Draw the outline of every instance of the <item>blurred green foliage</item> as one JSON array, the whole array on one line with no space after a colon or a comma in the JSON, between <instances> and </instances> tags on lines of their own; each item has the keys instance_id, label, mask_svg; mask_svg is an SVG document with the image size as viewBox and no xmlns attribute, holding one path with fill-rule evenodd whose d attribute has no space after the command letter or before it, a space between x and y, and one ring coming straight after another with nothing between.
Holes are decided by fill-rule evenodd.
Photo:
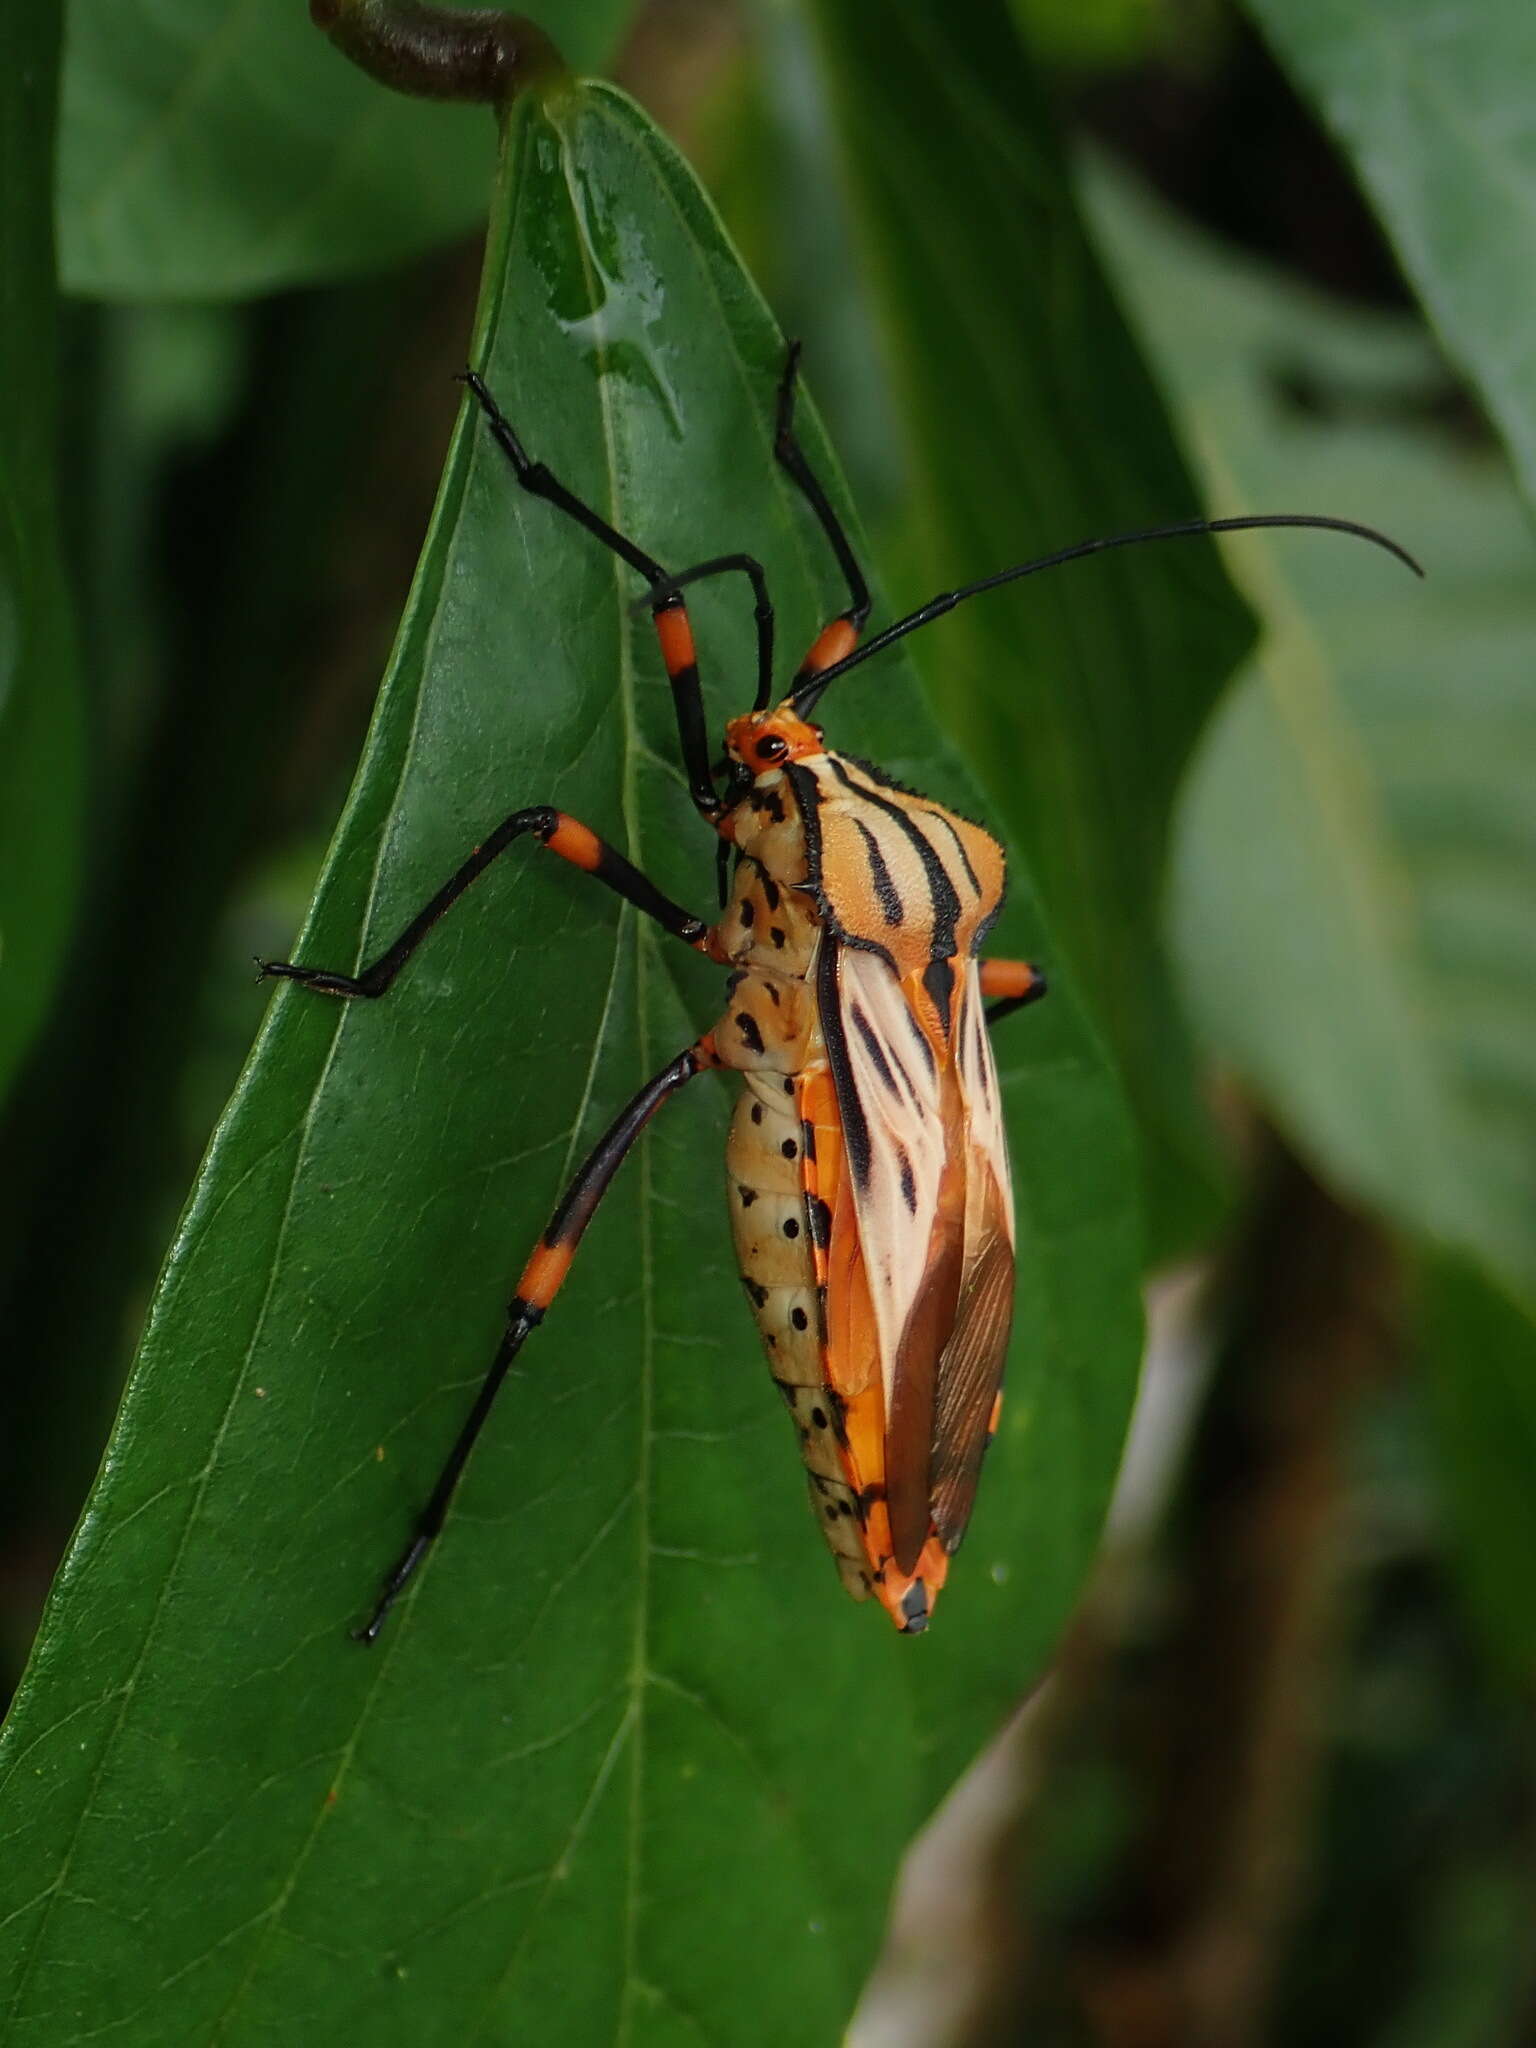
<instances>
[{"instance_id":1,"label":"blurred green foliage","mask_svg":"<svg viewBox=\"0 0 1536 2048\"><path fill-rule=\"evenodd\" d=\"M0 85L0 168L7 200L0 226L0 1098L44 1015L75 906L82 824L81 747L69 599L61 563L57 477L58 357L50 195L59 22L47 7L29 12Z\"/></svg>"},{"instance_id":2,"label":"blurred green foliage","mask_svg":"<svg viewBox=\"0 0 1536 2048\"><path fill-rule=\"evenodd\" d=\"M473 343L474 228L493 190L491 117L389 97L286 7L72 3L56 159L61 320L48 229L58 15L33 9L0 121L0 1087L9 1080L0 1258L0 1625L17 1671L150 1309L138 1365L3 1739L6 2040L465 2039L833 2041L858 1995L902 1840L1044 1665L1088 1570L1126 1424L1141 1260L1200 1251L1250 1312L1295 1245L1262 1242L1264 1153L1334 1190L1399 1277L1371 1323L1390 1377L1333 1408L1297 1468L1328 1471L1336 1623L1288 1640L1314 1715L1288 1907L1261 1934L1267 2038L1418 2048L1513 2044L1528 2018L1532 1477L1536 1448L1536 903L1530 382L1521 291L1536 200L1525 10L1251 3L1286 77L1231 8L894 0L878 24L842 0L551 4L538 14L578 69L611 69L679 130L786 328L800 332L892 605L1083 536L1190 515L1258 510L1317 510L1384 525L1425 559L1430 581L1327 535L1242 538L1221 565L1205 542L1110 557L978 602L912 643L927 692L893 659L827 699L834 740L992 820L1013 848L1012 946L1046 955L1056 993L1001 1044L1020 1189L1021 1307L1003 1439L931 1640L913 1648L844 1604L820 1555L734 1284L717 1197L721 1107L706 1080L646 1140L492 1427L435 1570L374 1660L344 1640L486 1357L512 1276L565 1171L639 1079L713 1014L715 978L536 858L480 886L386 1005L355 1017L287 993L268 1011L249 959L298 945L341 965L370 950L507 808L554 799L591 818L702 910L711 878L673 761L665 687L627 575L512 488L448 383L471 347L533 445L669 562L750 545L770 566L787 661L839 598L833 569L771 462L765 428L781 337L691 173L634 105L605 86L519 104L506 131ZM1223 1740L1165 1658L1243 1501L1241 1429L1216 1502L1193 1458L1116 1655L1064 1668L1073 1721L1032 1810L1030 2039L1121 2044L1137 2011L1107 1970L1156 1752ZM712 716L738 709L751 629L733 591L706 585L695 607ZM1271 1360L1278 1407L1338 1368L1358 1303ZM1340 304L1294 274L1353 246L1384 305ZM1284 247L1239 253L1200 222L1284 221ZM1085 132L1132 161L1073 167ZM1237 1385L1218 1351L1206 1431ZM1303 97L1346 155L1332 172Z\"/></svg>"},{"instance_id":3,"label":"blurred green foliage","mask_svg":"<svg viewBox=\"0 0 1536 2048\"><path fill-rule=\"evenodd\" d=\"M1233 544L1233 557L1269 628L1259 664L1236 680L1183 792L1170 910L1183 983L1199 1025L1333 1179L1419 1234L1478 1253L1522 1292L1536 1296L1536 1045L1527 1027L1536 1006L1536 932L1526 917L1532 869L1528 795L1536 762L1526 697L1536 616L1529 529L1499 457L1432 421L1445 370L1404 318L1338 311L1174 233L1165 221L1109 187L1098 210L1170 387L1181 398L1218 507L1320 504L1353 518L1386 504L1411 508L1412 541L1433 572L1418 591L1391 564L1291 535L1255 534Z\"/></svg>"},{"instance_id":4,"label":"blurred green foliage","mask_svg":"<svg viewBox=\"0 0 1536 2048\"><path fill-rule=\"evenodd\" d=\"M1252 12L1343 144L1448 355L1464 369L1499 432L1528 500L1536 497L1536 369L1510 284L1536 263L1536 222L1529 198L1536 181L1536 136L1527 117L1526 83L1536 65L1536 15L1520 0L1488 0L1476 7L1445 7L1436 0L1400 0L1389 10L1357 7L1351 0L1252 0Z\"/></svg>"},{"instance_id":5,"label":"blurred green foliage","mask_svg":"<svg viewBox=\"0 0 1536 2048\"><path fill-rule=\"evenodd\" d=\"M177 0L167 7L136 0L71 0L58 170L59 269L70 290L122 300L240 298L310 281L331 281L411 258L482 219L494 152L491 120L483 109L421 104L387 94L342 59L311 26L302 4L249 8L233 0ZM627 0L554 0L537 11L573 67L598 70L608 61L628 11Z\"/></svg>"}]
</instances>

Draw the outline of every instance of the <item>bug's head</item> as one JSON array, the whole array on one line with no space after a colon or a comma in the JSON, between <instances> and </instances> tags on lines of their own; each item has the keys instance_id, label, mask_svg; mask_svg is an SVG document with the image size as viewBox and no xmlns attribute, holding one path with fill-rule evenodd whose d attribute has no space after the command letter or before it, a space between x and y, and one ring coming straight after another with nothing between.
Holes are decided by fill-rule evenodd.
<instances>
[{"instance_id":1,"label":"bug's head","mask_svg":"<svg viewBox=\"0 0 1536 2048\"><path fill-rule=\"evenodd\" d=\"M730 763L754 777L825 750L822 728L796 715L786 704L774 709L753 713L730 721L726 728L726 749Z\"/></svg>"}]
</instances>

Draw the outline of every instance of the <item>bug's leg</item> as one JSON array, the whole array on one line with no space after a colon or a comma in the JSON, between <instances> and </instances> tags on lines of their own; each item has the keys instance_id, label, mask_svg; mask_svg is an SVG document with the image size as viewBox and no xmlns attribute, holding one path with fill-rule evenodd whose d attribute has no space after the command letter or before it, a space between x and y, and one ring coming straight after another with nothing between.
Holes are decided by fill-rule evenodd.
<instances>
[{"instance_id":1,"label":"bug's leg","mask_svg":"<svg viewBox=\"0 0 1536 2048\"><path fill-rule=\"evenodd\" d=\"M747 577L754 591L754 616L757 632L757 689L754 709L766 709L772 700L775 615L762 565L753 556L737 553L697 563L669 579L666 591L653 593L649 601L654 617L658 616L667 593L678 593L686 585L727 573L740 573Z\"/></svg>"},{"instance_id":2,"label":"bug's leg","mask_svg":"<svg viewBox=\"0 0 1536 2048\"><path fill-rule=\"evenodd\" d=\"M684 600L662 565L580 499L542 463L531 458L477 371L467 370L461 378L483 412L493 438L509 460L520 487L559 509L633 568L652 589L651 606L673 692L682 755L693 803L708 818L718 817L723 807L714 785L698 669L694 659L692 635Z\"/></svg>"},{"instance_id":3,"label":"bug's leg","mask_svg":"<svg viewBox=\"0 0 1536 2048\"><path fill-rule=\"evenodd\" d=\"M541 462L531 458L477 371L465 370L460 378L480 407L492 435L511 464L520 487L552 504L633 567L650 585L666 581L666 573L662 566L578 497Z\"/></svg>"},{"instance_id":4,"label":"bug's leg","mask_svg":"<svg viewBox=\"0 0 1536 2048\"><path fill-rule=\"evenodd\" d=\"M872 609L870 591L851 544L823 488L811 468L794 432L794 411L801 344L797 341L790 343L778 391L775 437L775 456L810 504L836 557L849 588L850 606L824 628L801 665L796 684L844 659L852 651Z\"/></svg>"},{"instance_id":5,"label":"bug's leg","mask_svg":"<svg viewBox=\"0 0 1536 2048\"><path fill-rule=\"evenodd\" d=\"M468 858L407 925L381 956L355 975L283 961L258 961L261 976L293 980L316 992L345 997L375 997L382 995L431 929L482 872L517 838L531 833L557 855L601 881L686 943L701 947L708 929L703 922L662 894L639 870L581 822L549 806L536 806L510 814Z\"/></svg>"},{"instance_id":6,"label":"bug's leg","mask_svg":"<svg viewBox=\"0 0 1536 2048\"><path fill-rule=\"evenodd\" d=\"M1049 991L1046 977L1040 969L1027 962L998 959L987 959L980 962L981 991L984 996L1000 998L989 1005L986 1014L988 1025L994 1025L1017 1010L1043 997Z\"/></svg>"},{"instance_id":7,"label":"bug's leg","mask_svg":"<svg viewBox=\"0 0 1536 2048\"><path fill-rule=\"evenodd\" d=\"M368 1623L354 1632L357 1641L375 1641L391 1608L414 1574L443 1525L459 1480L512 1363L531 1331L541 1322L565 1278L581 1238L620 1165L657 1109L697 1074L719 1063L708 1035L683 1051L635 1095L600 1139L563 1196L519 1280L517 1291L508 1307L505 1332L481 1388L418 1519L411 1540L384 1581Z\"/></svg>"}]
</instances>

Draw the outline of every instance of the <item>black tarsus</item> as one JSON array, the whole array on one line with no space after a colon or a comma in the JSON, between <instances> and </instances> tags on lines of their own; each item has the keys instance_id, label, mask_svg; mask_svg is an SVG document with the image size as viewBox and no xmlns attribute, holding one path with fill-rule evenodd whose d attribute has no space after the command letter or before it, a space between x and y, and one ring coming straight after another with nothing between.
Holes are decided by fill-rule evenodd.
<instances>
[{"instance_id":1,"label":"black tarsus","mask_svg":"<svg viewBox=\"0 0 1536 2048\"><path fill-rule=\"evenodd\" d=\"M808 677L792 694L797 715L808 716L829 683L969 598L1037 573L1088 556L1146 542L1268 528L1301 528L1333 531L1364 539L1388 552L1422 578L1424 570L1409 552L1378 529L1329 515L1265 514L1207 520L1195 520L1082 542L994 574L959 589L940 594L870 639L842 660Z\"/></svg>"},{"instance_id":2,"label":"black tarsus","mask_svg":"<svg viewBox=\"0 0 1536 2048\"><path fill-rule=\"evenodd\" d=\"M667 581L665 569L572 492L543 464L529 457L520 440L478 372L468 368L457 375L480 406L494 439L509 459L520 487L557 507L625 561L653 586Z\"/></svg>"},{"instance_id":3,"label":"black tarsus","mask_svg":"<svg viewBox=\"0 0 1536 2048\"><path fill-rule=\"evenodd\" d=\"M432 928L485 869L518 838L531 833L547 843L561 824L564 814L550 806L535 806L512 813L470 855L375 961L355 975L283 961L257 961L261 976L292 980L315 992L339 996L375 998L383 994ZM685 943L694 944L707 930L705 923L662 894L649 879L607 843L599 838L600 864L587 871Z\"/></svg>"},{"instance_id":4,"label":"black tarsus","mask_svg":"<svg viewBox=\"0 0 1536 2048\"><path fill-rule=\"evenodd\" d=\"M545 1310L515 1295L509 1305L505 1332L490 1368L416 1524L410 1541L386 1577L368 1622L353 1632L355 1640L370 1644L376 1641L389 1611L414 1574L442 1528L455 1491L474 1446L514 1360L530 1332L544 1319ZM622 1161L660 1105L704 1068L698 1046L689 1046L641 1088L610 1125L575 1176L555 1210L541 1243L574 1251Z\"/></svg>"},{"instance_id":5,"label":"black tarsus","mask_svg":"<svg viewBox=\"0 0 1536 2048\"><path fill-rule=\"evenodd\" d=\"M555 506L616 554L648 582L652 614L681 606L682 600L663 567L566 487L543 463L531 459L482 378L471 368L458 374L482 410L494 439L507 457L522 488ZM693 801L704 817L717 818L723 808L710 772L709 752L700 681L695 667L671 677L681 751Z\"/></svg>"},{"instance_id":6,"label":"black tarsus","mask_svg":"<svg viewBox=\"0 0 1536 2048\"><path fill-rule=\"evenodd\" d=\"M798 370L803 344L797 339L790 342L778 390L774 449L777 460L796 484L812 508L837 559L849 588L850 606L841 615L860 633L868 619L872 603L869 587L848 537L820 482L812 470L795 433L793 426Z\"/></svg>"}]
</instances>

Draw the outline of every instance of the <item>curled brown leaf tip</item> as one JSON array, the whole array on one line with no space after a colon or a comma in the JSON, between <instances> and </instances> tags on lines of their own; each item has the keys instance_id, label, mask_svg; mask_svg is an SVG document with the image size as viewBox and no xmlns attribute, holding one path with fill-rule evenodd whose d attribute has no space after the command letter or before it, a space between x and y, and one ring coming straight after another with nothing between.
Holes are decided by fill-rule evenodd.
<instances>
[{"instance_id":1,"label":"curled brown leaf tip","mask_svg":"<svg viewBox=\"0 0 1536 2048\"><path fill-rule=\"evenodd\" d=\"M499 10L448 11L413 0L310 0L310 16L342 53L379 81L413 96L504 105L519 88L565 70L561 56L545 32L526 18Z\"/></svg>"}]
</instances>

